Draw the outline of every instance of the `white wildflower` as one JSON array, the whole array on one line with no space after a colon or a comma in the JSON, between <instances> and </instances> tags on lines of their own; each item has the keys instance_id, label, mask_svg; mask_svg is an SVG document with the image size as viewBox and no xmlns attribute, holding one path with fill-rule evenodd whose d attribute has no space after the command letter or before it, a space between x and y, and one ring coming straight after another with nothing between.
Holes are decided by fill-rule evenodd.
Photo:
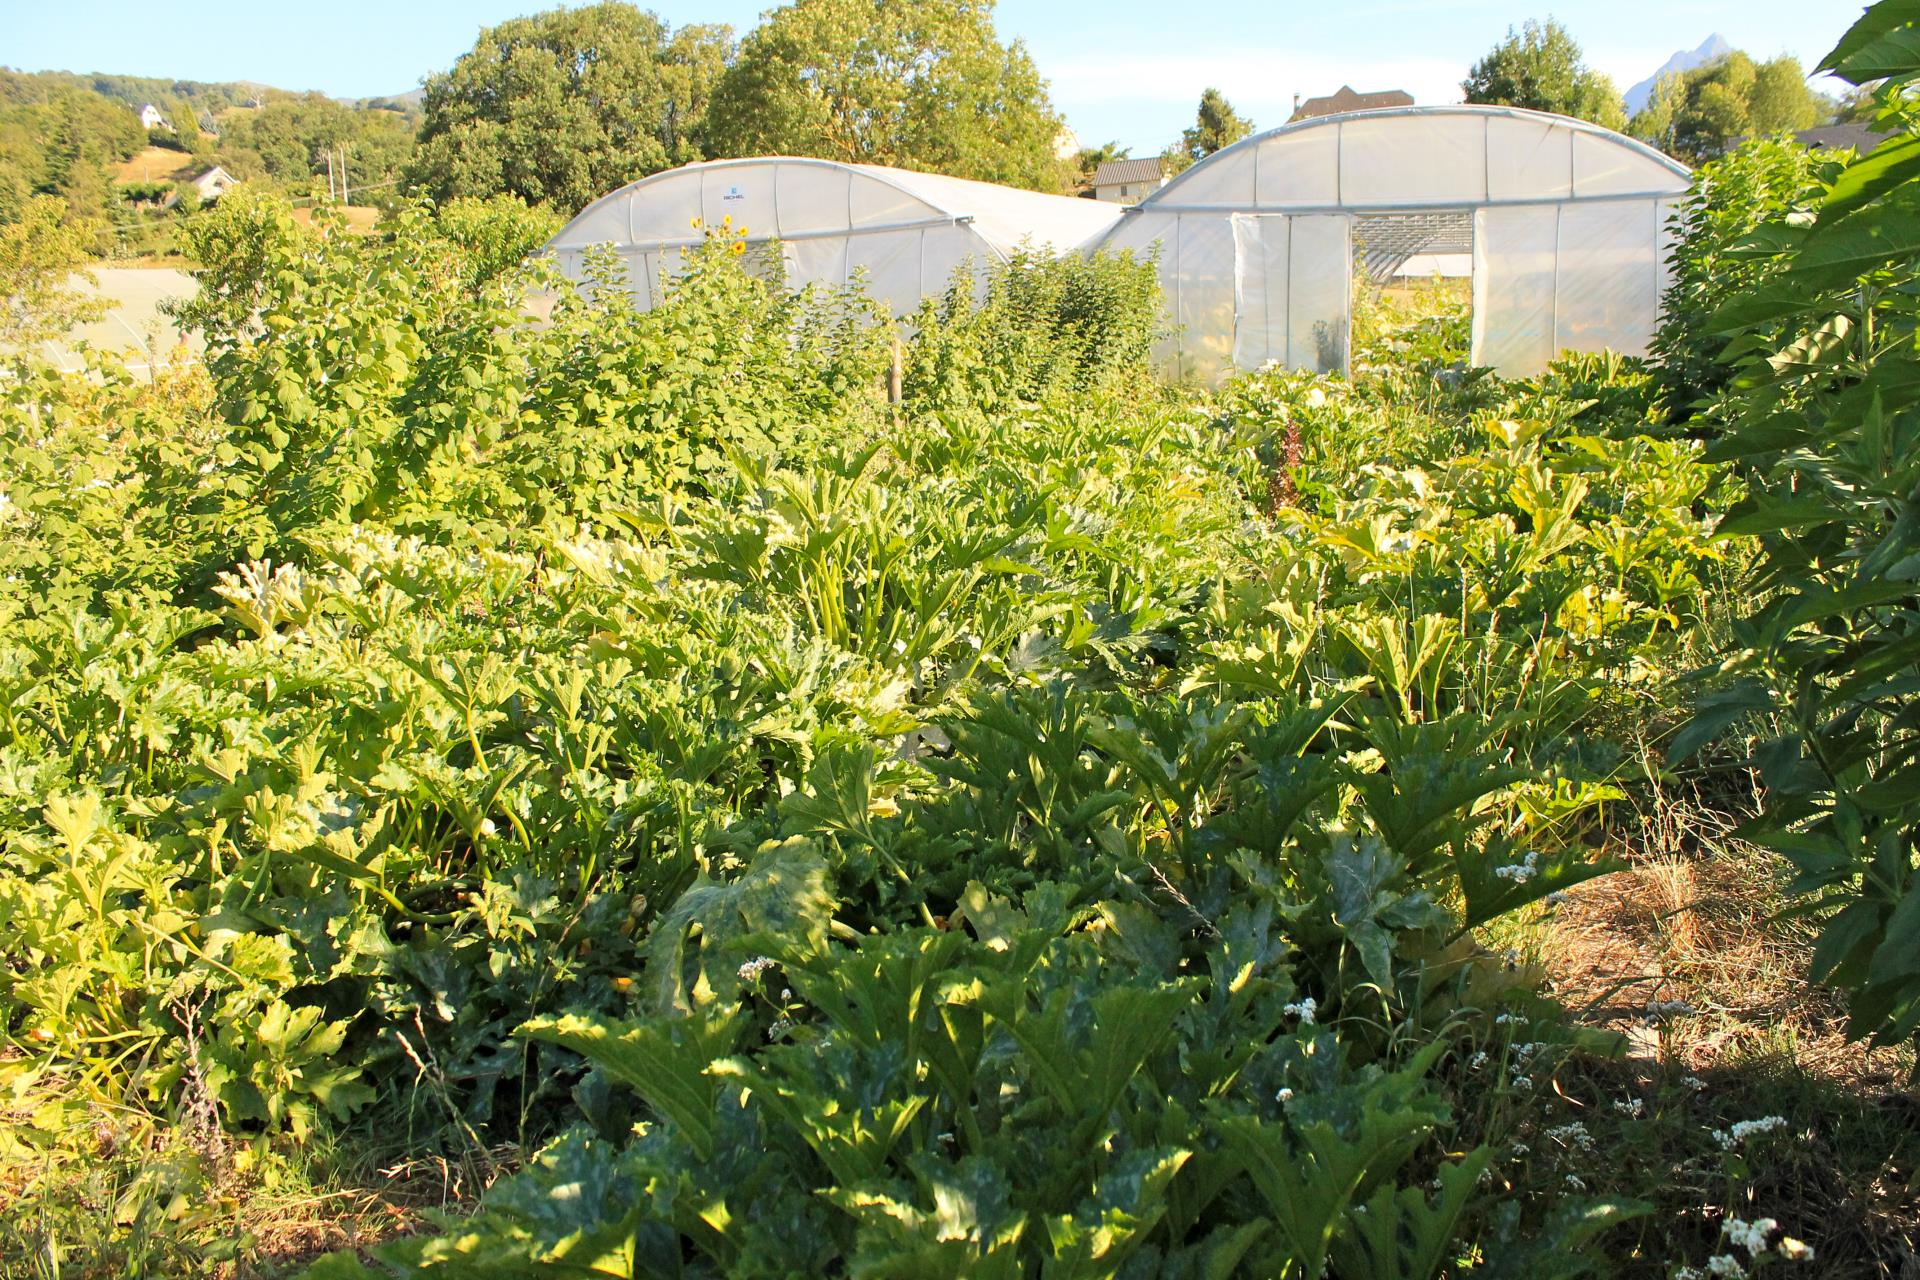
<instances>
[{"instance_id":1,"label":"white wildflower","mask_svg":"<svg viewBox=\"0 0 1920 1280\"><path fill-rule=\"evenodd\" d=\"M1645 1112L1645 1100L1641 1098L1635 1098L1628 1100L1615 1100L1612 1105L1614 1110L1634 1119L1639 1119L1643 1117Z\"/></svg>"},{"instance_id":2,"label":"white wildflower","mask_svg":"<svg viewBox=\"0 0 1920 1280\"><path fill-rule=\"evenodd\" d=\"M760 974L776 963L772 958L764 956L757 956L740 965L737 971L738 978L744 982L752 981L758 978Z\"/></svg>"},{"instance_id":3,"label":"white wildflower","mask_svg":"<svg viewBox=\"0 0 1920 1280\"><path fill-rule=\"evenodd\" d=\"M1778 1229L1778 1222L1771 1217L1757 1219L1749 1222L1736 1217L1729 1217L1723 1224L1723 1233L1734 1247L1743 1248L1752 1256L1757 1257L1767 1250L1769 1237Z\"/></svg>"},{"instance_id":4,"label":"white wildflower","mask_svg":"<svg viewBox=\"0 0 1920 1280\"><path fill-rule=\"evenodd\" d=\"M1467 1064L1470 1071L1478 1071L1484 1068L1489 1062L1489 1055L1483 1051L1475 1053Z\"/></svg>"},{"instance_id":5,"label":"white wildflower","mask_svg":"<svg viewBox=\"0 0 1920 1280\"><path fill-rule=\"evenodd\" d=\"M1593 1151L1596 1143L1584 1124L1576 1120L1565 1125L1547 1130L1544 1136L1565 1146L1585 1151Z\"/></svg>"},{"instance_id":6,"label":"white wildflower","mask_svg":"<svg viewBox=\"0 0 1920 1280\"><path fill-rule=\"evenodd\" d=\"M1689 1074L1682 1077L1680 1083L1685 1087L1695 1092L1700 1092L1707 1088L1706 1082L1695 1075Z\"/></svg>"},{"instance_id":7,"label":"white wildflower","mask_svg":"<svg viewBox=\"0 0 1920 1280\"><path fill-rule=\"evenodd\" d=\"M1724 1280L1734 1280L1749 1274L1735 1255L1721 1254L1709 1258L1706 1265L1707 1275Z\"/></svg>"},{"instance_id":8,"label":"white wildflower","mask_svg":"<svg viewBox=\"0 0 1920 1280\"><path fill-rule=\"evenodd\" d=\"M1315 998L1308 996L1297 1002L1286 1003L1282 1012L1287 1016L1296 1017L1302 1026L1315 1026L1316 1003Z\"/></svg>"},{"instance_id":9,"label":"white wildflower","mask_svg":"<svg viewBox=\"0 0 1920 1280\"><path fill-rule=\"evenodd\" d=\"M1737 1122L1728 1130L1714 1130L1711 1134L1723 1149L1731 1150L1739 1146L1749 1137L1786 1127L1785 1117L1774 1115L1753 1120Z\"/></svg>"},{"instance_id":10,"label":"white wildflower","mask_svg":"<svg viewBox=\"0 0 1920 1280\"><path fill-rule=\"evenodd\" d=\"M1587 1190L1586 1184L1576 1175L1570 1173L1566 1175L1564 1180L1569 1189L1576 1192L1583 1192Z\"/></svg>"},{"instance_id":11,"label":"white wildflower","mask_svg":"<svg viewBox=\"0 0 1920 1280\"><path fill-rule=\"evenodd\" d=\"M1521 862L1495 867L1493 873L1495 877L1510 880L1518 886L1537 876L1539 868L1539 851L1529 851Z\"/></svg>"}]
</instances>

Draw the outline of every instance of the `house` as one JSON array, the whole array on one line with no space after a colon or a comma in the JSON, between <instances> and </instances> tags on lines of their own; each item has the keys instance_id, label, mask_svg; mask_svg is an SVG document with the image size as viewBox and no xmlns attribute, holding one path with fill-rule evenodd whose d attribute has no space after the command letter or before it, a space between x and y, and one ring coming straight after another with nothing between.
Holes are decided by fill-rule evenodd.
<instances>
[{"instance_id":1,"label":"house","mask_svg":"<svg viewBox=\"0 0 1920 1280\"><path fill-rule=\"evenodd\" d=\"M183 180L179 185L192 187L197 193L201 203L206 204L214 201L239 182L221 166L215 165ZM162 208L170 208L179 201L178 190L163 203Z\"/></svg>"},{"instance_id":2,"label":"house","mask_svg":"<svg viewBox=\"0 0 1920 1280\"><path fill-rule=\"evenodd\" d=\"M156 105L148 103L140 107L139 116L142 127L149 130L158 129L172 129L171 124Z\"/></svg>"},{"instance_id":3,"label":"house","mask_svg":"<svg viewBox=\"0 0 1920 1280\"><path fill-rule=\"evenodd\" d=\"M1121 159L1104 161L1096 169L1093 179L1094 197L1101 201L1132 205L1166 184L1165 162L1159 157L1142 159Z\"/></svg>"},{"instance_id":4,"label":"house","mask_svg":"<svg viewBox=\"0 0 1920 1280\"><path fill-rule=\"evenodd\" d=\"M1332 95L1301 100L1296 94L1295 109L1288 123L1348 112L1414 106L1415 101L1412 95L1400 90L1360 93L1345 84Z\"/></svg>"}]
</instances>

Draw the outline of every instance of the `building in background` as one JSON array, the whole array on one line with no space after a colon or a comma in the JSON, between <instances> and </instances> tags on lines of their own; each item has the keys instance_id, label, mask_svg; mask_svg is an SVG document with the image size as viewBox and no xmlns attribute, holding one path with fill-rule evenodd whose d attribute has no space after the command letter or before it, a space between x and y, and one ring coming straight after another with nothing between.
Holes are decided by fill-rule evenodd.
<instances>
[{"instance_id":1,"label":"building in background","mask_svg":"<svg viewBox=\"0 0 1920 1280\"><path fill-rule=\"evenodd\" d=\"M1347 85L1343 85L1332 95L1301 100L1296 94L1294 110L1289 123L1331 115L1367 110L1410 107L1416 105L1413 96L1399 89L1365 93L1358 92Z\"/></svg>"},{"instance_id":2,"label":"building in background","mask_svg":"<svg viewBox=\"0 0 1920 1280\"><path fill-rule=\"evenodd\" d=\"M1097 200L1128 205L1136 203L1164 186L1167 180L1165 161L1159 157L1137 159L1122 159L1105 161L1098 166L1093 177L1094 196Z\"/></svg>"},{"instance_id":3,"label":"building in background","mask_svg":"<svg viewBox=\"0 0 1920 1280\"><path fill-rule=\"evenodd\" d=\"M157 106L151 103L146 103L140 108L139 116L142 127L149 130L156 129L172 129L171 124Z\"/></svg>"},{"instance_id":4,"label":"building in background","mask_svg":"<svg viewBox=\"0 0 1920 1280\"><path fill-rule=\"evenodd\" d=\"M211 203L237 184L238 180L220 166L215 165L200 171L184 180L180 185L194 188L202 204ZM180 198L177 190L162 203L162 208L171 208Z\"/></svg>"}]
</instances>

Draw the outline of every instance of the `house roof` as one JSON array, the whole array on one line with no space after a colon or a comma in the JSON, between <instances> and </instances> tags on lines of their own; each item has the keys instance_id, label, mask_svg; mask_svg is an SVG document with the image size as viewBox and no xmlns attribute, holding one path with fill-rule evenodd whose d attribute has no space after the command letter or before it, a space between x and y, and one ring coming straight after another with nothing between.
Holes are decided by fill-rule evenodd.
<instances>
[{"instance_id":1,"label":"house roof","mask_svg":"<svg viewBox=\"0 0 1920 1280\"><path fill-rule=\"evenodd\" d=\"M1797 132L1794 136L1796 141L1809 148L1826 149L1852 148L1863 156L1871 152L1889 137L1889 133L1877 130L1871 125L1857 123L1836 125Z\"/></svg>"},{"instance_id":2,"label":"house roof","mask_svg":"<svg viewBox=\"0 0 1920 1280\"><path fill-rule=\"evenodd\" d=\"M1400 89L1361 93L1344 84L1332 95L1307 99L1295 109L1290 122L1355 111L1415 106L1413 96Z\"/></svg>"},{"instance_id":3,"label":"house roof","mask_svg":"<svg viewBox=\"0 0 1920 1280\"><path fill-rule=\"evenodd\" d=\"M1096 169L1093 179L1094 186L1120 185L1144 182L1157 183L1164 178L1164 162L1158 157L1151 158L1110 160L1102 162Z\"/></svg>"}]
</instances>

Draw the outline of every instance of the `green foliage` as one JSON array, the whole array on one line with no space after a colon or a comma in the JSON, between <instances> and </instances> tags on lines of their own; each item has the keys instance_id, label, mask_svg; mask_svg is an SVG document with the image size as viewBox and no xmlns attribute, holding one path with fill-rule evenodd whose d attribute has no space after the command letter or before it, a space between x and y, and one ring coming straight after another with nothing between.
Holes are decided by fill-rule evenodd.
<instances>
[{"instance_id":1,"label":"green foliage","mask_svg":"<svg viewBox=\"0 0 1920 1280\"><path fill-rule=\"evenodd\" d=\"M103 313L101 303L69 288L70 277L82 270L95 236L87 224L70 222L59 199L42 196L30 199L14 220L0 219L0 354L64 334L75 324Z\"/></svg>"},{"instance_id":2,"label":"green foliage","mask_svg":"<svg viewBox=\"0 0 1920 1280\"><path fill-rule=\"evenodd\" d=\"M476 45L447 72L428 77L417 154L407 170L409 184L439 200L509 194L568 216L592 200L628 181L702 157L701 123L733 40L729 28L693 25L672 33L657 16L624 3L601 3L516 18L482 31Z\"/></svg>"},{"instance_id":3,"label":"green foliage","mask_svg":"<svg viewBox=\"0 0 1920 1280\"><path fill-rule=\"evenodd\" d=\"M1057 256L1022 249L987 273L983 291L972 266L963 266L945 292L925 300L909 321L916 334L903 370L903 396L914 408L949 409L971 404L990 411L1012 401L1036 401L1064 393L1139 391L1151 382L1150 357L1161 326L1161 300L1155 267L1123 255Z\"/></svg>"},{"instance_id":4,"label":"green foliage","mask_svg":"<svg viewBox=\"0 0 1920 1280\"><path fill-rule=\"evenodd\" d=\"M1913 180L1920 139L1910 129L1867 157L1820 176L1815 213L1772 224L1748 238L1741 252L1760 263L1715 314L1734 371L1724 407L1725 426L1708 456L1738 465L1750 492L1721 525L1723 532L1757 534L1763 551L1751 588L1760 605L1740 621L1720 675L1674 752L1690 752L1734 725L1751 726L1757 738L1751 756L1768 788L1761 838L1793 862L1803 911L1821 922L1812 975L1850 992L1851 1033L1883 1044L1909 1039L1920 1029L1920 979L1913 926L1920 913L1914 854L1920 799L1914 787L1915 722L1915 433L1920 427L1913 288L1920 252L1920 185ZM1886 77L1879 93L1889 121L1905 118L1901 86L1920 73L1912 6L1885 2L1869 10L1822 65L1853 80Z\"/></svg>"},{"instance_id":5,"label":"green foliage","mask_svg":"<svg viewBox=\"0 0 1920 1280\"><path fill-rule=\"evenodd\" d=\"M1727 337L1714 326L1715 314L1728 296L1765 285L1782 267L1780 258L1753 251L1755 237L1766 228L1814 210L1843 164L1839 157L1782 141L1756 140L1697 170L1672 225L1675 239L1669 254L1670 283L1664 295L1661 323L1651 345L1664 400L1676 415L1693 408L1726 386L1732 371L1719 359Z\"/></svg>"},{"instance_id":6,"label":"green foliage","mask_svg":"<svg viewBox=\"0 0 1920 1280\"><path fill-rule=\"evenodd\" d=\"M992 26L992 0L798 0L773 10L745 39L715 91L708 118L709 152L712 156L797 155L904 167L1046 191L1061 190L1068 175L1054 152L1062 125L1032 58L1022 43L1002 44Z\"/></svg>"},{"instance_id":7,"label":"green foliage","mask_svg":"<svg viewBox=\"0 0 1920 1280\"><path fill-rule=\"evenodd\" d=\"M406 206L365 238L243 187L191 222L207 365L146 380L25 366L0 403L0 1023L7 1080L272 1156L335 1140L427 1158L510 1145L522 1159L475 1215L314 1274L1162 1276L1446 1274L1481 1256L1520 1276L1591 1270L1631 1203L1481 1185L1542 1086L1466 1065L1560 1039L1533 975L1483 948L1480 931L1610 868L1590 851L1654 696L1716 604L1713 517L1729 498L1691 441L1647 438L1652 381L1634 362L1581 357L1523 385L1462 371L1463 309L1428 320L1370 312L1355 382L1267 370L1209 394L1145 384L1156 307L1152 264L1027 256L959 279L906 333L901 404L879 397L892 328L855 293L789 293L729 226L673 264L661 306L636 314L622 263L601 257L572 283L520 258L544 222L519 203Z\"/></svg>"},{"instance_id":8,"label":"green foliage","mask_svg":"<svg viewBox=\"0 0 1920 1280\"><path fill-rule=\"evenodd\" d=\"M484 199L464 198L451 201L437 210L432 228L453 244L459 259L472 265L465 275L471 288L482 285L521 265L544 246L563 225L561 218L549 210L529 206L516 196L507 195Z\"/></svg>"},{"instance_id":9,"label":"green foliage","mask_svg":"<svg viewBox=\"0 0 1920 1280\"><path fill-rule=\"evenodd\" d=\"M1723 155L1735 139L1804 130L1820 122L1828 105L1809 86L1799 61L1788 54L1760 63L1738 49L1696 69L1661 77L1647 106L1631 122L1632 134L1686 160L1700 162Z\"/></svg>"},{"instance_id":10,"label":"green foliage","mask_svg":"<svg viewBox=\"0 0 1920 1280\"><path fill-rule=\"evenodd\" d=\"M1205 89L1199 102L1195 125L1183 131L1181 141L1167 150L1170 172L1179 172L1219 150L1250 135L1254 127L1252 121L1237 114L1218 89Z\"/></svg>"},{"instance_id":11,"label":"green foliage","mask_svg":"<svg viewBox=\"0 0 1920 1280\"><path fill-rule=\"evenodd\" d=\"M250 181L267 180L291 194L305 194L314 179L323 178L332 170L337 184L343 156L349 195L365 187L385 200L413 154L414 138L409 122L392 112L351 106L317 93L273 96L257 108L229 111L223 119L217 157L235 176Z\"/></svg>"},{"instance_id":12,"label":"green foliage","mask_svg":"<svg viewBox=\"0 0 1920 1280\"><path fill-rule=\"evenodd\" d=\"M1544 23L1529 19L1518 32L1510 28L1505 39L1475 64L1462 86L1466 102L1513 106L1571 116L1618 130L1626 124L1625 110L1618 90L1607 76L1586 66L1580 46L1562 24L1551 17Z\"/></svg>"}]
</instances>

